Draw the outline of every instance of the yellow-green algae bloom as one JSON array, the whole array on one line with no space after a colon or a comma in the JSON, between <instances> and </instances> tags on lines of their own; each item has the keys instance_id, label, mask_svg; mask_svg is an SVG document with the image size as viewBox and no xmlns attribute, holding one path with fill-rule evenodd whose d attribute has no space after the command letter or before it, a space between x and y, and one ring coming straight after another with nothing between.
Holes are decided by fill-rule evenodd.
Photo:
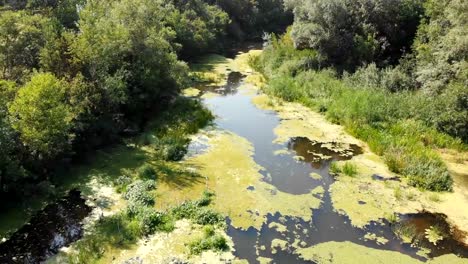
<instances>
[{"instance_id":1,"label":"yellow-green algae bloom","mask_svg":"<svg viewBox=\"0 0 468 264\"><path fill-rule=\"evenodd\" d=\"M265 221L268 214L274 214L278 212L284 216L297 217L309 221L312 215L311 209L320 207L321 200L312 195L318 191L312 190L309 194L295 195L282 192L273 186L263 181L260 172L261 168L253 159L253 147L249 141L234 134L226 132L220 134L214 138L210 139L210 149L205 153L188 159L186 163L195 168L204 177L204 181L192 184L186 188L177 190L183 193L192 193L195 189L198 196L201 189L206 188L213 190L216 194L213 205L215 209L231 218L233 227L247 229L252 226L259 230ZM247 188L252 185L255 189L251 192Z\"/></svg>"},{"instance_id":2,"label":"yellow-green algae bloom","mask_svg":"<svg viewBox=\"0 0 468 264\"><path fill-rule=\"evenodd\" d=\"M397 263L414 264L422 264L423 262L404 254L394 251L374 249L370 248L346 241L347 242L329 242L323 243L310 247L297 249L296 252L302 259L316 262L322 264L332 263L337 264L374 264L378 263L383 264L393 264ZM452 254L441 256L428 261L429 264L457 264L468 263L468 259L462 259Z\"/></svg>"}]
</instances>

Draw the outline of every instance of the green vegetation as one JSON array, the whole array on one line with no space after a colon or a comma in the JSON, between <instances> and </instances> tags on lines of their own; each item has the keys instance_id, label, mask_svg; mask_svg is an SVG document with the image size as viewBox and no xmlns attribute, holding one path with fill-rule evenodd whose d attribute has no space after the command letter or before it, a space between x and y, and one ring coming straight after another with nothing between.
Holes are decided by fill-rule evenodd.
<instances>
[{"instance_id":1,"label":"green vegetation","mask_svg":"<svg viewBox=\"0 0 468 264\"><path fill-rule=\"evenodd\" d=\"M378 8L377 1L370 1L371 5L357 11L359 4L346 4L342 1L316 1L308 6L305 1L291 1L287 4L295 11L295 22L291 31L281 37L270 36L264 53L259 57L250 58L250 63L267 78L266 92L289 101L296 101L324 113L331 121L343 125L353 135L367 142L375 153L382 156L391 170L408 178L410 184L425 189L439 191L451 190L453 182L444 163L435 149L442 148L467 149L468 117L466 74L454 74L435 92L425 88L433 85L434 80L428 79L422 84L417 77L422 71L419 66L443 51L438 48L440 37L452 31L457 32L466 28L466 20L461 19L460 12L455 10L467 5L459 1L447 1L446 8L432 0L423 4L417 1L398 0L391 2L392 8L384 8L378 11L379 15L372 17L368 8ZM466 49L460 48L451 58L451 64L462 72L466 67ZM402 36L392 34L404 29L408 23L415 27L420 24L418 31ZM365 12L358 20L348 23L344 18L358 12ZM388 32L380 27L390 21L396 27ZM381 47L381 39L386 43L387 50L375 50L374 43ZM403 56L397 51L403 47L412 52ZM451 38L459 45L463 46L459 38ZM425 19L416 21L421 11ZM334 52L348 52L345 54L331 54ZM352 50L347 44L361 50ZM332 165L332 174L337 172ZM401 10L393 7L404 6ZM426 56L420 55L423 49ZM442 25L446 31L439 30ZM359 68L363 63L368 65ZM323 32L333 32L328 35Z\"/></svg>"},{"instance_id":2,"label":"green vegetation","mask_svg":"<svg viewBox=\"0 0 468 264\"><path fill-rule=\"evenodd\" d=\"M203 54L228 49L231 41L238 38L227 29L234 28L242 33L243 37L254 38L264 30L263 26L270 25L267 31L281 31L291 20L287 19L280 23L268 23L280 17L291 18L291 14L284 11L281 0L252 2L242 1L243 6L231 5L230 1L127 0L98 1L94 0L41 1L30 0L26 1L0 1L0 147L0 196L19 199L40 191L34 188L41 182L50 185L57 185L49 180L59 175L58 171L70 165L74 157L84 155L95 149L120 141L122 137L133 136L138 133L157 115L169 110L171 103L181 89L188 87L193 81L186 63L180 59L192 59ZM178 136L148 138L144 141L155 146L157 154L165 160L180 160L184 155L188 140L184 134ZM189 108L197 103L179 100L174 112L187 103ZM188 122L188 126L197 127L201 124Z\"/></svg>"},{"instance_id":3,"label":"green vegetation","mask_svg":"<svg viewBox=\"0 0 468 264\"><path fill-rule=\"evenodd\" d=\"M341 168L338 164L337 162L333 162L330 164L330 168L329 170L331 174L336 175L342 172Z\"/></svg>"},{"instance_id":4,"label":"green vegetation","mask_svg":"<svg viewBox=\"0 0 468 264\"><path fill-rule=\"evenodd\" d=\"M358 172L357 167L354 163L350 162L345 162L341 167L337 162L333 162L330 164L330 168L329 170L332 175L337 175L342 173L345 175L352 177L356 176Z\"/></svg>"},{"instance_id":5,"label":"green vegetation","mask_svg":"<svg viewBox=\"0 0 468 264\"><path fill-rule=\"evenodd\" d=\"M204 226L204 236L190 243L189 242L189 246L191 254L199 254L204 251L208 250L221 251L227 250L229 247L225 238L221 235L216 233L214 227L210 225Z\"/></svg>"},{"instance_id":6,"label":"green vegetation","mask_svg":"<svg viewBox=\"0 0 468 264\"><path fill-rule=\"evenodd\" d=\"M357 166L354 163L350 162L346 162L343 166L342 170L345 175L352 177L356 176L358 172L357 170Z\"/></svg>"}]
</instances>

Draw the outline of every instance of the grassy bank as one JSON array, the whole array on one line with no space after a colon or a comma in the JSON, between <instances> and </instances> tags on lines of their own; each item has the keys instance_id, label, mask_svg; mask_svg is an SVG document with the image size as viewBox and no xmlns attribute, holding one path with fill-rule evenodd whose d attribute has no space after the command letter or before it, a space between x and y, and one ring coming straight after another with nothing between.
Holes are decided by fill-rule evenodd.
<instances>
[{"instance_id":1,"label":"grassy bank","mask_svg":"<svg viewBox=\"0 0 468 264\"><path fill-rule=\"evenodd\" d=\"M379 155L383 156L387 164L392 171L408 178L410 184L424 189L436 191L451 191L453 181L444 163L435 150L441 148L451 148L465 151L467 147L460 139L456 139L438 131L427 121L439 111L444 105L449 104L451 99L449 95L442 95L430 98L419 92L411 91L391 92L381 87L366 83L365 72L338 77L334 71L329 69L320 69L321 58L312 50L295 50L290 37L286 35L281 38L274 38L261 56L251 58L250 62L253 67L265 76L267 83L264 87L265 92L288 101L300 102L316 111L324 113L332 122L343 125L351 134L368 143L371 149Z\"/></svg>"}]
</instances>

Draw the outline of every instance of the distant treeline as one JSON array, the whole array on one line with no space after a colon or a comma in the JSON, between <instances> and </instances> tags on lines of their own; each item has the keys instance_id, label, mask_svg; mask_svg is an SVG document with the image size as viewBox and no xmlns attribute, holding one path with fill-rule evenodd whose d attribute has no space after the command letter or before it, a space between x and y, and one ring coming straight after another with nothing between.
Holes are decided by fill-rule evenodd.
<instances>
[{"instance_id":1,"label":"distant treeline","mask_svg":"<svg viewBox=\"0 0 468 264\"><path fill-rule=\"evenodd\" d=\"M258 37L265 31L279 32L292 22L292 15L284 10L282 0L219 0L215 1L189 0L38 0L21 1L0 1L0 194L19 197L39 191L37 186L50 187L49 177L59 168L70 163L76 155L85 153L103 145L118 141L122 136L137 133L142 127L148 118L157 114L167 101L190 83L187 64L179 58L189 59L205 53L222 51L230 43Z\"/></svg>"}]
</instances>

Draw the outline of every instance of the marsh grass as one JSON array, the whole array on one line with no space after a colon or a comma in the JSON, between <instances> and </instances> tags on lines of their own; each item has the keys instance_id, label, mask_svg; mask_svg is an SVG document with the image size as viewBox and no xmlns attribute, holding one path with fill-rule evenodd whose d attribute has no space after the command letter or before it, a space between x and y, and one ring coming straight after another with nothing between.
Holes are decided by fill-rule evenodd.
<instances>
[{"instance_id":1,"label":"marsh grass","mask_svg":"<svg viewBox=\"0 0 468 264\"><path fill-rule=\"evenodd\" d=\"M300 102L316 111L324 113L331 122L342 125L353 135L367 142L373 151L384 158L391 171L408 178L409 184L423 189L435 191L451 191L453 181L444 163L435 149L442 148L450 148L460 150L467 150L468 146L459 139L454 138L438 131L428 122L431 109L438 109L438 99L429 102L424 94L412 91L404 91L393 93L380 87L374 87L366 85L358 85L347 78L339 78L333 70L321 68L317 54L312 51L308 54L303 50L295 50L287 34L281 38L273 38L271 43L258 58L250 60L252 67L264 74L268 84L264 88L265 92L288 101ZM337 172L331 167L332 174Z\"/></svg>"},{"instance_id":2,"label":"marsh grass","mask_svg":"<svg viewBox=\"0 0 468 264\"><path fill-rule=\"evenodd\" d=\"M342 169L343 173L348 176L352 177L356 176L358 172L357 167L354 163L348 162L347 162L343 165Z\"/></svg>"},{"instance_id":3,"label":"marsh grass","mask_svg":"<svg viewBox=\"0 0 468 264\"><path fill-rule=\"evenodd\" d=\"M400 199L401 201L403 197L403 193L400 187L398 185L394 190L394 195L396 199L400 201Z\"/></svg>"},{"instance_id":4,"label":"marsh grass","mask_svg":"<svg viewBox=\"0 0 468 264\"><path fill-rule=\"evenodd\" d=\"M335 175L337 175L342 172L341 168L338 164L338 163L334 161L335 162L331 162L330 167L330 174Z\"/></svg>"},{"instance_id":5,"label":"marsh grass","mask_svg":"<svg viewBox=\"0 0 468 264\"><path fill-rule=\"evenodd\" d=\"M441 202L442 200L440 196L436 193L430 193L428 196L429 200L435 202Z\"/></svg>"}]
</instances>

